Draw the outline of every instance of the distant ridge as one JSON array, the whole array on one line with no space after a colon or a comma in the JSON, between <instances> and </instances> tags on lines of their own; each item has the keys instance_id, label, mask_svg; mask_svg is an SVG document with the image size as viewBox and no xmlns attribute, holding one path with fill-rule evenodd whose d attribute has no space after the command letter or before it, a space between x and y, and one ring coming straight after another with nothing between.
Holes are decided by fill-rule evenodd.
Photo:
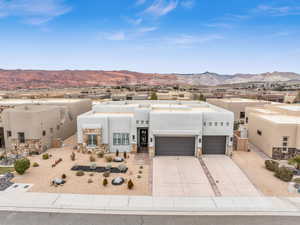
<instances>
[{"instance_id":1,"label":"distant ridge","mask_svg":"<svg viewBox=\"0 0 300 225\"><path fill-rule=\"evenodd\" d=\"M90 70L62 70L58 71L42 70L8 70L0 69L0 89L8 89L10 90L18 88L34 89L43 88L85 87L107 85L133 85L137 84L152 85L173 85L177 84L196 85L214 86L218 85L254 82L270 82L283 81L300 80L300 74L289 72L276 72L256 74L245 74L221 75L216 73L208 72L192 74L180 74L174 73L170 74L148 73L143 73L124 70L116 71Z\"/></svg>"}]
</instances>

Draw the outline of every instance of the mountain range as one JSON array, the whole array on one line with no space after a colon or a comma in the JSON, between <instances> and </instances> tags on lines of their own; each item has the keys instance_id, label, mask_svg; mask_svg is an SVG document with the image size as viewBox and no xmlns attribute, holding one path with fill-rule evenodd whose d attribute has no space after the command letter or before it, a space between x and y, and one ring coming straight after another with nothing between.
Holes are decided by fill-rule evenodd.
<instances>
[{"instance_id":1,"label":"mountain range","mask_svg":"<svg viewBox=\"0 0 300 225\"><path fill-rule=\"evenodd\" d=\"M179 74L175 73L171 74L147 73L134 72L125 70L115 71L91 70L62 70L58 71L42 70L6 70L0 69L0 89L5 89L10 90L20 88L28 89L47 88L87 87L92 86L96 86L133 85L137 84L152 85L173 85L177 84L196 85L214 86L226 84L232 84L254 82L274 82L283 81L300 80L300 74L289 72L276 72L256 74L245 74L223 75L209 72L190 74Z\"/></svg>"}]
</instances>

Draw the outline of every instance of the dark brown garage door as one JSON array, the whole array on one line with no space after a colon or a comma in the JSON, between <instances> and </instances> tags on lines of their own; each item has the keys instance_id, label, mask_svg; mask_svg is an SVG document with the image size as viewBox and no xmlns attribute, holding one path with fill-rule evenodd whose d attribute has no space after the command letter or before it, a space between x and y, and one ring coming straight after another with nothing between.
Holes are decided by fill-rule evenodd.
<instances>
[{"instance_id":1,"label":"dark brown garage door","mask_svg":"<svg viewBox=\"0 0 300 225\"><path fill-rule=\"evenodd\" d=\"M202 145L203 154L225 154L226 150L226 136L203 136Z\"/></svg>"},{"instance_id":2,"label":"dark brown garage door","mask_svg":"<svg viewBox=\"0 0 300 225\"><path fill-rule=\"evenodd\" d=\"M195 138L193 137L156 137L155 140L155 151L157 156L194 156L195 148Z\"/></svg>"}]
</instances>

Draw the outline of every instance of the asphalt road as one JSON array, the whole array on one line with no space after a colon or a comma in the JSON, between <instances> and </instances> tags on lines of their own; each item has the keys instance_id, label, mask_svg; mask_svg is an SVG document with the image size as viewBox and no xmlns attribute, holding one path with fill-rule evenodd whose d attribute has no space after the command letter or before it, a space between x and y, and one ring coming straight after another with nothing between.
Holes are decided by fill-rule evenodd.
<instances>
[{"instance_id":1,"label":"asphalt road","mask_svg":"<svg viewBox=\"0 0 300 225\"><path fill-rule=\"evenodd\" d=\"M21 212L8 212L2 211L0 214L0 225L299 225L300 217L286 216L152 216L126 215L82 214L58 213L43 213Z\"/></svg>"}]
</instances>

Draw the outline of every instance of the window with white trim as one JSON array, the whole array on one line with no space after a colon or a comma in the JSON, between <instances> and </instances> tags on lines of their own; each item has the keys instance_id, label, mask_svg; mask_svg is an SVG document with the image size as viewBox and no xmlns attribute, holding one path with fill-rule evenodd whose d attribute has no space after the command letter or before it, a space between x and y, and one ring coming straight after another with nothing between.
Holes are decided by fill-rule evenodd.
<instances>
[{"instance_id":1,"label":"window with white trim","mask_svg":"<svg viewBox=\"0 0 300 225\"><path fill-rule=\"evenodd\" d=\"M97 145L97 135L95 134L90 134L88 135L88 139L87 146L90 147L96 147Z\"/></svg>"},{"instance_id":2,"label":"window with white trim","mask_svg":"<svg viewBox=\"0 0 300 225\"><path fill-rule=\"evenodd\" d=\"M129 133L113 133L113 145L129 145Z\"/></svg>"}]
</instances>

